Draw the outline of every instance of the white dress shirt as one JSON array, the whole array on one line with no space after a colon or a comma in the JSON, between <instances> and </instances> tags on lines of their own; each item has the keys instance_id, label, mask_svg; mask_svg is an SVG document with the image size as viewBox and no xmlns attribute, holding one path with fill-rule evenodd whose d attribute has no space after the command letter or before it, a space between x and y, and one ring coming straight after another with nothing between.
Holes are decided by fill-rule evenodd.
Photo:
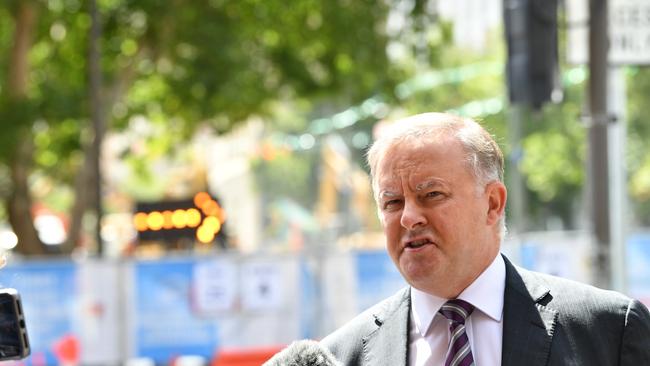
<instances>
[{"instance_id":1,"label":"white dress shirt","mask_svg":"<svg viewBox=\"0 0 650 366\"><path fill-rule=\"evenodd\" d=\"M501 364L504 295L505 287L505 264L501 255L497 255L493 261L479 277L457 297L473 305L475 309L466 322L466 328L474 360L476 366L497 366ZM444 364L450 338L449 329L449 320L437 312L448 299L441 298L428 294L411 287L411 303L409 345L409 366L440 366Z\"/></svg>"}]
</instances>

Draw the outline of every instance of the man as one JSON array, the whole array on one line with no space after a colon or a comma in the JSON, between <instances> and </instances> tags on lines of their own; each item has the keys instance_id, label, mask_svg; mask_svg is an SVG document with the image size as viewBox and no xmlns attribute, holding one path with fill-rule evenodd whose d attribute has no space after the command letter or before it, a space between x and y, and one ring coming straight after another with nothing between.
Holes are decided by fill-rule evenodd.
<instances>
[{"instance_id":1,"label":"man","mask_svg":"<svg viewBox=\"0 0 650 366\"><path fill-rule=\"evenodd\" d=\"M476 122L447 114L427 113L400 120L374 143L368 154L373 189L390 256L410 286L363 313L321 341L344 365L422 366L427 365L533 366L554 365L650 365L650 314L643 304L617 293L554 277L528 271L513 265L498 252L505 232L504 213L507 195L503 180L503 155L492 137Z\"/></svg>"}]
</instances>

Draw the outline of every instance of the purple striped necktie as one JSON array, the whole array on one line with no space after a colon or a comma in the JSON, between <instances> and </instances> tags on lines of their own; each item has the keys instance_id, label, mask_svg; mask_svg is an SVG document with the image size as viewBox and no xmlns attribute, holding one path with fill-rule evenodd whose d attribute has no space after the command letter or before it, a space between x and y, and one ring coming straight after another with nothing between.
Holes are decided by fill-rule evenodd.
<instances>
[{"instance_id":1,"label":"purple striped necktie","mask_svg":"<svg viewBox=\"0 0 650 366\"><path fill-rule=\"evenodd\" d=\"M453 299L445 303L439 311L445 317L450 320L450 324L449 328L451 337L445 363L445 366L469 366L474 365L474 361L470 347L469 340L466 332L465 323L467 317L471 314L474 309L472 305L465 301L458 299Z\"/></svg>"}]
</instances>

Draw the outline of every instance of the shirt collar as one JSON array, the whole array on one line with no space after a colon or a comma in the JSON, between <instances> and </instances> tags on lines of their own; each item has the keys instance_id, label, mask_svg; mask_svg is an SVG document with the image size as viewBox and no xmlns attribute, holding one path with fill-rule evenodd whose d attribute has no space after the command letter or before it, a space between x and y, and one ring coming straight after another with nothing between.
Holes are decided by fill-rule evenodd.
<instances>
[{"instance_id":1,"label":"shirt collar","mask_svg":"<svg viewBox=\"0 0 650 366\"><path fill-rule=\"evenodd\" d=\"M501 255L497 255L491 264L483 271L480 276L457 297L468 302L495 321L500 322L502 318L504 300L503 296L505 289L505 264ZM448 299L443 298L423 292L415 288L411 288L410 296L411 296L412 311L413 319L419 333L424 337L434 318L442 306Z\"/></svg>"}]
</instances>

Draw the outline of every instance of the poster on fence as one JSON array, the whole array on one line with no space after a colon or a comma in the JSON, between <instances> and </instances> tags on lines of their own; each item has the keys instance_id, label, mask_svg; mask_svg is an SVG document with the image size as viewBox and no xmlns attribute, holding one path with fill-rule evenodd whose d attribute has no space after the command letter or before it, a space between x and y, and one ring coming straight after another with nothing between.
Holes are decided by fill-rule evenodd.
<instances>
[{"instance_id":1,"label":"poster on fence","mask_svg":"<svg viewBox=\"0 0 650 366\"><path fill-rule=\"evenodd\" d=\"M242 304L244 310L261 311L278 310L282 305L284 293L283 283L282 268L279 263L262 261L263 262L250 262L242 265Z\"/></svg>"},{"instance_id":2,"label":"poster on fence","mask_svg":"<svg viewBox=\"0 0 650 366\"><path fill-rule=\"evenodd\" d=\"M197 262L194 267L193 276L193 306L196 312L201 315L220 314L230 311L234 312L238 293L237 267L234 261L223 259L216 259L214 260Z\"/></svg>"}]
</instances>

